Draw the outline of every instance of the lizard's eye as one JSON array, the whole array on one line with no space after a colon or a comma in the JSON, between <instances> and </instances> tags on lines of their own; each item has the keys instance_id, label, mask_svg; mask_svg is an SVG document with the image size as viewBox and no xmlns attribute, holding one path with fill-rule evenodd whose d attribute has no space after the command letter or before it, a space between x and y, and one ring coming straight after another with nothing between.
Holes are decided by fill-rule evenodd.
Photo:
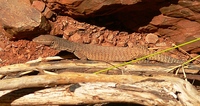
<instances>
[{"instance_id":1,"label":"lizard's eye","mask_svg":"<svg viewBox=\"0 0 200 106\"><path fill-rule=\"evenodd\" d=\"M54 42L51 42L50 44L51 46L54 45Z\"/></svg>"}]
</instances>

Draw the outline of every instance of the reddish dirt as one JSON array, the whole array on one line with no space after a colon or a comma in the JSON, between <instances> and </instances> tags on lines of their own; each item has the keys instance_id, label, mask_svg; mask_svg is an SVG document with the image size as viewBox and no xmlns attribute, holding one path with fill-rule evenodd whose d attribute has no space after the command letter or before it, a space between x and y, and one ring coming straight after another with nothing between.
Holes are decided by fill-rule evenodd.
<instances>
[{"instance_id":1,"label":"reddish dirt","mask_svg":"<svg viewBox=\"0 0 200 106\"><path fill-rule=\"evenodd\" d=\"M27 40L11 41L10 41L4 36L0 36L0 66L8 65L18 63L28 62L26 61L37 59L39 57L44 57L53 56L59 52L48 47L31 42Z\"/></svg>"}]
</instances>

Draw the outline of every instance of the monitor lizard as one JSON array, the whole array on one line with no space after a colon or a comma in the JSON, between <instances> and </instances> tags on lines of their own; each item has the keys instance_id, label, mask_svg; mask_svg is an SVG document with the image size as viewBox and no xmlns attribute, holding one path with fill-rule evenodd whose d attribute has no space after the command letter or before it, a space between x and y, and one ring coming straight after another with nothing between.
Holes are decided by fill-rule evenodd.
<instances>
[{"instance_id":1,"label":"monitor lizard","mask_svg":"<svg viewBox=\"0 0 200 106\"><path fill-rule=\"evenodd\" d=\"M72 42L55 36L49 35L41 35L33 39L34 43L35 42L49 46L52 48L63 51L64 50L73 53L80 59L97 60L110 62L109 61L115 62L113 61L119 61L117 62L124 61L128 61L147 55L153 53L153 52L142 46L136 45L133 47L115 47L101 46L88 44L84 44ZM147 60L153 60L166 63L181 63L185 61L178 59L166 55L160 54L159 54L152 57L147 58Z\"/></svg>"}]
</instances>

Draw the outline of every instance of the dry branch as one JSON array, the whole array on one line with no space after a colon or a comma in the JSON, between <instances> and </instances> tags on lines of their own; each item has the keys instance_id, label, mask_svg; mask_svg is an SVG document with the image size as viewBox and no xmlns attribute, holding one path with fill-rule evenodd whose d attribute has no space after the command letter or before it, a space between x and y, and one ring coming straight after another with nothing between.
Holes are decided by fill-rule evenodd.
<instances>
[{"instance_id":1,"label":"dry branch","mask_svg":"<svg viewBox=\"0 0 200 106\"><path fill-rule=\"evenodd\" d=\"M10 79L2 80L0 82L0 89L6 91L0 91L0 101L2 104L6 102L15 105L25 105L30 104L34 105L49 104L67 104L71 105L80 104L85 104L109 102L122 102L139 103L145 105L160 105L181 106L185 105L189 106L198 105L200 104L200 95L193 87L190 83L179 78L163 76L147 77L138 76L134 75L97 75L93 74L73 73L62 73L64 74L52 75L45 75L31 76L19 78ZM76 84L80 85L76 87L72 87L73 85L55 87L41 90L39 89L31 91L26 89L19 89L19 88L41 87L54 86L60 84ZM17 89L19 90L14 91L4 90L7 89ZM71 86L73 89L69 90Z\"/></svg>"},{"instance_id":2,"label":"dry branch","mask_svg":"<svg viewBox=\"0 0 200 106\"><path fill-rule=\"evenodd\" d=\"M28 62L28 63L21 64L17 64L1 67L0 68L0 74L4 75L15 72L26 71L41 69L42 70L63 69L70 69L68 70L77 69L104 69L112 66L115 65L122 64L118 62L112 62L108 63L104 62L91 61L69 60L64 60L62 61L43 62L32 63ZM131 64L121 67L114 69L119 71L119 69L123 71L130 71L149 72L167 72L178 65L179 64L169 64L163 63L161 64ZM185 68L185 72L188 73L198 73L200 69L200 66L198 65L190 65L186 67Z\"/></svg>"},{"instance_id":3,"label":"dry branch","mask_svg":"<svg viewBox=\"0 0 200 106\"><path fill-rule=\"evenodd\" d=\"M179 78L172 77L166 76L156 76L148 77L133 75L112 75L77 73L64 72L60 74L50 75L24 76L26 77L8 79L0 80L0 90L5 90L0 92L0 101L1 105L5 105L9 104L16 105L28 105L61 104L66 104L70 105L81 104L94 104L99 103L118 102L122 102L137 103L145 105L168 105L181 106L186 105L191 106L200 104L200 95L193 87L190 83ZM116 62L109 63L103 62L91 61L65 60L61 61L39 62L45 59L39 59L23 64L17 64L8 66L0 67L0 74L5 75L10 73L26 71L35 70L41 70L64 69L68 69L68 71L74 69L103 69L114 65L121 64ZM167 72L172 68L177 66L177 64L130 64L125 66L118 69L113 70L133 71L148 72ZM190 73L197 73L200 69L198 65L190 65L187 67L185 67L185 72ZM71 87L74 89L69 88L74 84L79 86L77 87ZM37 89L37 87L42 87L42 89ZM60 58L52 58L55 59L62 59ZM45 88L47 87L53 87L51 88Z\"/></svg>"},{"instance_id":4,"label":"dry branch","mask_svg":"<svg viewBox=\"0 0 200 106\"><path fill-rule=\"evenodd\" d=\"M107 82L124 83L133 83L138 81L147 79L149 77L144 77L133 75L129 75L122 76L124 75L118 75L117 77L114 75L109 75L99 74L101 75L92 74L74 73L66 72L61 74L55 75L43 75L31 76L27 76L19 78L14 78L10 79L0 80L0 90L17 89L21 88L34 87L46 87L63 84L67 84L85 82Z\"/></svg>"}]
</instances>

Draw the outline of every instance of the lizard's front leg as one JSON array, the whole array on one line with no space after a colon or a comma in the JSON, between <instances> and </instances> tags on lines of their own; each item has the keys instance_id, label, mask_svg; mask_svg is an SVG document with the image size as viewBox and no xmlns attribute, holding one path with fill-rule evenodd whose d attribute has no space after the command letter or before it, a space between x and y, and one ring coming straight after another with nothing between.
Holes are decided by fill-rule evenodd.
<instances>
[{"instance_id":1,"label":"lizard's front leg","mask_svg":"<svg viewBox=\"0 0 200 106\"><path fill-rule=\"evenodd\" d=\"M74 54L74 55L80 59L81 60L87 60L87 57L83 54L80 52L75 51Z\"/></svg>"}]
</instances>

